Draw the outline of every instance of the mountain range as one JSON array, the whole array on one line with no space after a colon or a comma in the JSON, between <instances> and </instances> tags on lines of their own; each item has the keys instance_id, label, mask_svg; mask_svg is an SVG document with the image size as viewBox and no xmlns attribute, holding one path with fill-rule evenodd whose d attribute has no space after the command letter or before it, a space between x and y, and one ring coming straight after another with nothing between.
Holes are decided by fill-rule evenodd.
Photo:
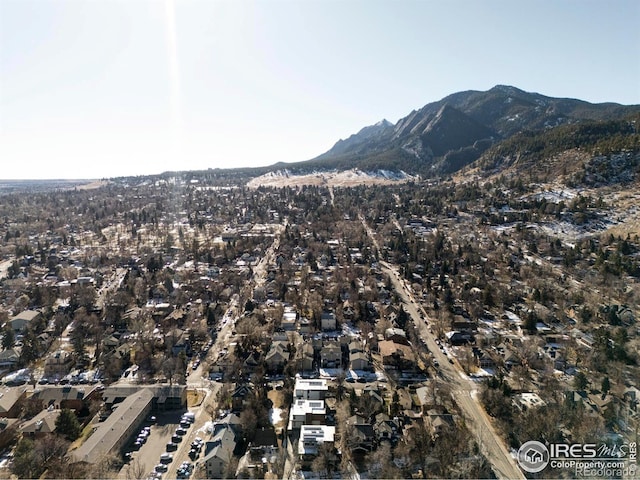
<instances>
[{"instance_id":1,"label":"mountain range","mask_svg":"<svg viewBox=\"0 0 640 480\"><path fill-rule=\"evenodd\" d=\"M273 165L273 169L286 168L293 172L307 172L315 170L358 168L365 171L384 170L400 170L413 174L428 176L450 174L474 162L485 166L496 163L483 157L495 157L501 146L509 145L511 154L526 154L527 150L511 151L518 145L517 138L526 138L525 145L535 138L543 146L553 138L557 143L571 145L567 140L579 134L582 128L592 132L583 139L592 146L612 135L627 133L637 138L634 120L640 116L640 105L626 106L614 103L592 104L582 100L550 97L535 93L526 92L511 86L498 85L487 91L467 91L455 93L412 112L394 124L386 120L362 128L359 132L337 142L331 149L315 158L302 162Z\"/></svg>"}]
</instances>

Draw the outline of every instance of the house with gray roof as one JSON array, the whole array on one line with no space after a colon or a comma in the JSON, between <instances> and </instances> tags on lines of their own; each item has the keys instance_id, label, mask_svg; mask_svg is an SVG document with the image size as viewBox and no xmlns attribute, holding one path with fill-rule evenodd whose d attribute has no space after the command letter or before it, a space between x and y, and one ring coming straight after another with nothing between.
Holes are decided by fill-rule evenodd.
<instances>
[{"instance_id":1,"label":"house with gray roof","mask_svg":"<svg viewBox=\"0 0 640 480\"><path fill-rule=\"evenodd\" d=\"M8 322L10 326L16 333L20 333L25 331L31 324L37 320L42 317L42 313L37 310L26 310L16 315Z\"/></svg>"},{"instance_id":2,"label":"house with gray roof","mask_svg":"<svg viewBox=\"0 0 640 480\"><path fill-rule=\"evenodd\" d=\"M55 432L57 419L61 411L53 409L51 410L47 409L42 411L30 420L24 423L19 427L19 431L25 436L34 438L38 438L51 433Z\"/></svg>"},{"instance_id":3,"label":"house with gray roof","mask_svg":"<svg viewBox=\"0 0 640 480\"><path fill-rule=\"evenodd\" d=\"M229 472L227 472L230 463L236 446L236 435L231 425L226 425L216 424L217 430L213 440L205 443L205 456L202 462L204 462L207 478L225 478Z\"/></svg>"},{"instance_id":4,"label":"house with gray roof","mask_svg":"<svg viewBox=\"0 0 640 480\"><path fill-rule=\"evenodd\" d=\"M147 388L143 388L126 398L119 404L115 408L109 417L103 422L96 429L80 447L70 453L71 463L81 462L94 465L107 455L116 454L122 449L137 432L151 410L154 397L154 392Z\"/></svg>"}]
</instances>

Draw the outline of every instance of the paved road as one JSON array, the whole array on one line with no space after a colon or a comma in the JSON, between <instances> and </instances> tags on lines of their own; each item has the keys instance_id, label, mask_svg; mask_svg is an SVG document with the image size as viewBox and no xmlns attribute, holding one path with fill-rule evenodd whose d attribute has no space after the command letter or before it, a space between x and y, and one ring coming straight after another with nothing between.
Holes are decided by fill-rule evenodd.
<instances>
[{"instance_id":1,"label":"paved road","mask_svg":"<svg viewBox=\"0 0 640 480\"><path fill-rule=\"evenodd\" d=\"M483 452L492 466L494 471L499 478L516 479L524 479L525 477L506 448L502 440L493 427L491 420L476 399L477 385L472 381L454 364L449 363L450 357L440 349L428 327L429 320L426 313L416 301L405 282L399 276L397 270L386 262L382 262L383 269L390 277L395 289L399 294L404 303L404 307L408 314L413 318L421 337L425 340L429 349L439 364L438 370L443 379L450 385L454 398L467 420L467 426L474 435Z\"/></svg>"},{"instance_id":2,"label":"paved road","mask_svg":"<svg viewBox=\"0 0 640 480\"><path fill-rule=\"evenodd\" d=\"M159 462L161 454L165 452L166 445L170 440L178 424L182 412L168 412L155 414L158 420L156 424L151 425L151 433L146 442L138 451L133 451L132 460L129 464L123 466L118 476L119 479L135 479L141 473L145 475L149 474Z\"/></svg>"},{"instance_id":3,"label":"paved road","mask_svg":"<svg viewBox=\"0 0 640 480\"><path fill-rule=\"evenodd\" d=\"M404 308L414 321L418 331L439 364L438 370L443 379L450 385L454 399L462 411L467 421L467 426L474 435L478 444L498 477L505 479L525 479L523 473L519 468L505 446L500 436L496 432L490 419L475 397L477 386L454 364L449 363L450 357L441 350L435 341L435 337L428 329L429 319L424 310L417 302L405 281L400 277L397 267L391 265L386 262L381 262L382 270L390 277L395 290L400 296L404 304ZM374 233L361 215L360 219L367 233L378 251L381 251Z\"/></svg>"},{"instance_id":4,"label":"paved road","mask_svg":"<svg viewBox=\"0 0 640 480\"><path fill-rule=\"evenodd\" d=\"M177 477L177 469L183 461L194 463L188 456L191 444L196 437L199 437L206 441L210 439L210 434L206 432L204 428L206 423L211 420L210 416L206 410L206 406L211 400L215 398L219 384L212 384L210 388L206 389L207 395L201 405L197 407L189 408L195 415L195 421L188 430L186 435L183 436L183 440L178 445L178 449L173 454L174 458L172 463L169 466L168 472L163 475L163 478L169 479L173 479ZM200 457L195 460L201 460L205 452L203 447Z\"/></svg>"},{"instance_id":5,"label":"paved road","mask_svg":"<svg viewBox=\"0 0 640 480\"><path fill-rule=\"evenodd\" d=\"M190 389L198 389L206 392L207 396L200 406L189 410L196 414L196 419L179 445L177 451L173 452L174 458L168 471L162 477L169 479L176 478L177 469L183 461L196 463L187 456L192 442L197 436L207 441L211 436L203 430L206 423L212 419L207 411L207 405L214 404L218 392L222 385L218 382L212 382L206 378L208 372L203 369L204 365L215 362L218 357L218 353L224 349L228 349L229 345L234 339L233 331L242 306L239 305L239 296L234 296L221 321L221 327L216 340L207 355L207 361L201 363L195 371L190 371L187 380L187 384ZM269 247L262 258L253 269L253 277L244 287L247 291L247 299L252 297L253 288L263 285L266 280L267 266L275 261L275 253L279 245L280 235L285 227L281 227L275 234L273 243ZM195 462L202 460L204 453L204 447L200 456Z\"/></svg>"}]
</instances>

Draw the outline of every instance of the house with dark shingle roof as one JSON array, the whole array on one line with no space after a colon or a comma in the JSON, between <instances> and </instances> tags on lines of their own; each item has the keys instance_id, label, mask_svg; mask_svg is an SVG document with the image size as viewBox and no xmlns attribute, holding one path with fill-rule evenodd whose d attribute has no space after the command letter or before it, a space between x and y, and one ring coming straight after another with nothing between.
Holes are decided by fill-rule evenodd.
<instances>
[{"instance_id":1,"label":"house with dark shingle roof","mask_svg":"<svg viewBox=\"0 0 640 480\"><path fill-rule=\"evenodd\" d=\"M19 427L19 431L25 436L34 438L38 438L55 432L57 419L61 411L55 409L51 410L47 409L42 411L30 420L24 423Z\"/></svg>"},{"instance_id":2,"label":"house with dark shingle roof","mask_svg":"<svg viewBox=\"0 0 640 480\"><path fill-rule=\"evenodd\" d=\"M102 393L103 399L107 408L112 408L137 392L144 389L148 390L153 393L152 402L152 409L155 411L162 411L186 409L187 403L187 390L186 385L153 384L147 385L139 385L124 383L118 383L108 386Z\"/></svg>"}]
</instances>

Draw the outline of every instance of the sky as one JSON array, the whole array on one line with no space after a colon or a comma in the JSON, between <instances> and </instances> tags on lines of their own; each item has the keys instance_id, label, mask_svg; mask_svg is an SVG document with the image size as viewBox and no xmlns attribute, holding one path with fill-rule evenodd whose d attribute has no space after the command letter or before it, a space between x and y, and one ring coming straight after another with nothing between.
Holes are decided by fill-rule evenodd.
<instances>
[{"instance_id":1,"label":"sky","mask_svg":"<svg viewBox=\"0 0 640 480\"><path fill-rule=\"evenodd\" d=\"M640 2L636 0L262 0L0 0L0 179L91 178L154 174L166 171L259 166L310 159L330 149L335 142L385 118L394 123L414 110L461 90L488 90L499 83L550 96L577 98L595 103L640 104Z\"/></svg>"}]
</instances>

